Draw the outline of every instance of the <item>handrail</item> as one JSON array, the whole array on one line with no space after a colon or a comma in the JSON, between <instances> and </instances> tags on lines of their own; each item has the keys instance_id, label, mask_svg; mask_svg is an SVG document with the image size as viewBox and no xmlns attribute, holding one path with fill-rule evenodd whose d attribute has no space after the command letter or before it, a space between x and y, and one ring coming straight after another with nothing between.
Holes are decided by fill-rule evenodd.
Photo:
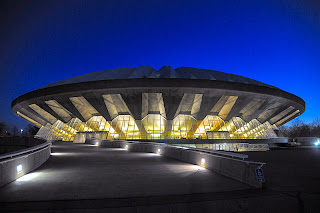
<instances>
[{"instance_id":1,"label":"handrail","mask_svg":"<svg viewBox=\"0 0 320 213\"><path fill-rule=\"evenodd\" d=\"M46 142L41 144L40 144L32 147L21 150L15 151L16 152L11 152L3 154L0 155L0 160L4 160L3 159L16 157L24 154L27 153L33 152L43 148L51 145L51 142Z\"/></svg>"},{"instance_id":2,"label":"handrail","mask_svg":"<svg viewBox=\"0 0 320 213\"><path fill-rule=\"evenodd\" d=\"M248 164L252 163L261 165L257 167L259 168L263 167L266 163L262 162L260 162L244 160L244 158L248 158L248 155L236 153L223 153L219 151L211 150L206 150L184 146L177 146L169 144L161 143L150 142L146 142L130 141L117 140L113 142L120 142L135 143L139 144L138 143L144 144L142 143L148 144L166 146L181 149L187 149L191 151L194 151L207 153L212 155L216 155L220 156L224 158L230 158L230 157L235 160L244 162ZM238 158L240 159L237 159Z\"/></svg>"},{"instance_id":3,"label":"handrail","mask_svg":"<svg viewBox=\"0 0 320 213\"><path fill-rule=\"evenodd\" d=\"M207 153L220 155L223 156L235 158L239 158L243 159L248 158L248 155L237 153L232 153L219 151L213 150L206 150L199 148L191 148L191 150L193 150Z\"/></svg>"},{"instance_id":4,"label":"handrail","mask_svg":"<svg viewBox=\"0 0 320 213\"><path fill-rule=\"evenodd\" d=\"M231 156L233 156L232 158L236 160L241 161L248 163L262 164L258 167L260 168L267 163L262 162L252 161L250 161L244 160L244 158L248 158L248 155L241 154L235 153L223 153L218 151L212 150L207 150L209 151L205 150L196 148L190 148L190 150L194 150L195 151L209 153L209 154L216 155L227 158ZM234 157L238 158L242 158L243 159L235 159Z\"/></svg>"},{"instance_id":5,"label":"handrail","mask_svg":"<svg viewBox=\"0 0 320 213\"><path fill-rule=\"evenodd\" d=\"M146 142L128 141L125 142L134 143L139 143L156 144L168 146L179 148L180 147L186 149L202 152L211 154L215 154L221 156L234 158L238 158L244 160L246 158L248 158L248 155L237 153L230 153L213 150L205 150L200 148L196 148L185 146L169 144L162 143ZM120 139L119 141L121 141Z\"/></svg>"}]
</instances>

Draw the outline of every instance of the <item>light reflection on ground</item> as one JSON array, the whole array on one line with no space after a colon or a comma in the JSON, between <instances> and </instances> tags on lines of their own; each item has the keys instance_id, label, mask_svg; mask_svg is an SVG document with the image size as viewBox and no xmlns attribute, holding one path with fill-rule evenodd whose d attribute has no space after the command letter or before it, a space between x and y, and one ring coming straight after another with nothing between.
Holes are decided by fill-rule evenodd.
<instances>
[{"instance_id":1,"label":"light reflection on ground","mask_svg":"<svg viewBox=\"0 0 320 213\"><path fill-rule=\"evenodd\" d=\"M23 176L17 179L16 181L20 182L24 182L32 180L38 177L39 175L40 177L40 172L32 172L34 173L30 173Z\"/></svg>"},{"instance_id":2,"label":"light reflection on ground","mask_svg":"<svg viewBox=\"0 0 320 213\"><path fill-rule=\"evenodd\" d=\"M57 152L49 154L52 156L67 156L70 155L68 156L75 155L80 155L76 153L68 153L66 152L62 153Z\"/></svg>"}]
</instances>

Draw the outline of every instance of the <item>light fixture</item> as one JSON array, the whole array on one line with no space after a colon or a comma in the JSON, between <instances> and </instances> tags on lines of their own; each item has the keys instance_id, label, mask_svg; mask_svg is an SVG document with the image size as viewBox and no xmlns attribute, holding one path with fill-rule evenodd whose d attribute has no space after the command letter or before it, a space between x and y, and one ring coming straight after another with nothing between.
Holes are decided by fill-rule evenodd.
<instances>
[{"instance_id":1,"label":"light fixture","mask_svg":"<svg viewBox=\"0 0 320 213\"><path fill-rule=\"evenodd\" d=\"M205 163L205 158L202 158L201 161L201 165L204 165Z\"/></svg>"},{"instance_id":2,"label":"light fixture","mask_svg":"<svg viewBox=\"0 0 320 213\"><path fill-rule=\"evenodd\" d=\"M99 146L99 142L96 142L95 145L98 146Z\"/></svg>"},{"instance_id":3,"label":"light fixture","mask_svg":"<svg viewBox=\"0 0 320 213\"><path fill-rule=\"evenodd\" d=\"M22 171L22 165L20 163L17 167L17 174L21 173Z\"/></svg>"},{"instance_id":4,"label":"light fixture","mask_svg":"<svg viewBox=\"0 0 320 213\"><path fill-rule=\"evenodd\" d=\"M128 145L125 145L125 149L128 149Z\"/></svg>"},{"instance_id":5,"label":"light fixture","mask_svg":"<svg viewBox=\"0 0 320 213\"><path fill-rule=\"evenodd\" d=\"M157 152L159 153L157 154L161 154L161 150L159 148Z\"/></svg>"}]
</instances>

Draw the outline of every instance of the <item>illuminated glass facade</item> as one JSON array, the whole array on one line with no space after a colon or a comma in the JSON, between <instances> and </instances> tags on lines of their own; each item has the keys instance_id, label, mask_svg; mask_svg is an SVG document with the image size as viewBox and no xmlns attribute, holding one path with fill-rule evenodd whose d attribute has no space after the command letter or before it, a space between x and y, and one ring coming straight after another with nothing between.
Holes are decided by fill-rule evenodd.
<instances>
[{"instance_id":1,"label":"illuminated glass facade","mask_svg":"<svg viewBox=\"0 0 320 213\"><path fill-rule=\"evenodd\" d=\"M300 98L275 87L244 77L212 70L183 67L175 69L163 65L158 71L146 65L138 68L127 67L90 73L56 82L23 95L15 99L12 103L12 112L23 119L40 128L36 136L43 139L52 140L72 141L76 143L84 143L87 137L111 140L146 140L181 139L263 139L277 138L277 134L274 130L303 113L305 109L305 102Z\"/></svg>"},{"instance_id":2,"label":"illuminated glass facade","mask_svg":"<svg viewBox=\"0 0 320 213\"><path fill-rule=\"evenodd\" d=\"M105 137L101 139L116 140L163 139L258 139L275 138L278 136L274 133L273 128L277 128L276 125L270 125L269 122L261 123L255 119L247 123L238 117L234 117L227 122L217 116L207 115L202 121L198 121L190 115L179 115L174 118L173 121L167 121L161 114L151 114L144 117L139 125L131 115L118 115L111 121L106 121L103 116L93 116L86 122L82 122L77 118L73 118L67 123L58 120L52 125L48 124L40 128L40 129L36 136L44 139L51 140L74 141L77 133L88 132L104 132ZM167 124L171 122L171 126Z\"/></svg>"},{"instance_id":3,"label":"illuminated glass facade","mask_svg":"<svg viewBox=\"0 0 320 213\"><path fill-rule=\"evenodd\" d=\"M131 115L118 115L117 117L113 119L110 126L108 131L108 135L107 139L111 140L118 139L123 139L128 140L139 139L140 137L140 132L138 127L134 119Z\"/></svg>"},{"instance_id":4,"label":"illuminated glass facade","mask_svg":"<svg viewBox=\"0 0 320 213\"><path fill-rule=\"evenodd\" d=\"M159 139L164 138L165 133L166 121L166 120L162 115L158 114L148 114L142 121L144 130L146 131L146 138L153 139Z\"/></svg>"}]
</instances>

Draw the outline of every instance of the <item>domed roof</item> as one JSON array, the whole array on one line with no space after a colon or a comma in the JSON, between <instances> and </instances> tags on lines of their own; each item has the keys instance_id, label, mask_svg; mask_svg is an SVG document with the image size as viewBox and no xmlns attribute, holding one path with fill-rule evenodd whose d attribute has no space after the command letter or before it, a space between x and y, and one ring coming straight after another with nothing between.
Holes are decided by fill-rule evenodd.
<instances>
[{"instance_id":1,"label":"domed roof","mask_svg":"<svg viewBox=\"0 0 320 213\"><path fill-rule=\"evenodd\" d=\"M182 67L175 69L169 66L163 66L157 71L150 66L141 66L137 68L128 67L102 71L94 72L83 75L70 78L52 83L45 86L45 87L50 87L69 84L85 82L92 81L111 80L120 79L128 79L151 78L166 78L189 79L200 79L216 81L236 82L240 83L251 84L273 88L277 88L272 86L255 80L240 76L212 70L205 69L201 69L190 67Z\"/></svg>"}]
</instances>

